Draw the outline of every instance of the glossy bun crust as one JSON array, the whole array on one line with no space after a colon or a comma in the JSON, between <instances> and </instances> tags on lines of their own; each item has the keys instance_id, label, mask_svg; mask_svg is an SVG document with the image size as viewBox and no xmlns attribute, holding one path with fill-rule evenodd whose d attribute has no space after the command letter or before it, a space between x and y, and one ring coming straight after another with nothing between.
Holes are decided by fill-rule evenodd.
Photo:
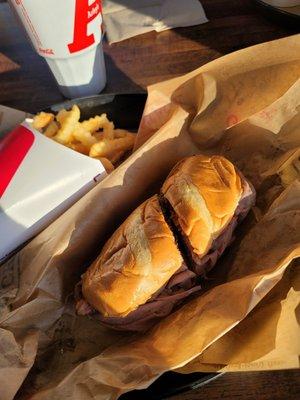
<instances>
[{"instance_id":1,"label":"glossy bun crust","mask_svg":"<svg viewBox=\"0 0 300 400\"><path fill-rule=\"evenodd\" d=\"M105 316L125 316L146 302L167 283L171 276L183 265L183 259L177 247L174 236L164 218L157 196L155 195L146 201L135 210L114 233L104 246L99 256L82 277L82 288L83 296L92 307L99 311Z\"/></svg>"},{"instance_id":2,"label":"glossy bun crust","mask_svg":"<svg viewBox=\"0 0 300 400\"><path fill-rule=\"evenodd\" d=\"M177 227L185 237L194 253L200 256L205 255L209 250L213 241L217 238L230 222L234 214L243 193L242 183L240 177L232 163L228 160L221 156L212 156L196 155L191 157L184 159L175 166L164 183L161 191L164 198L168 203L176 220Z\"/></svg>"}]
</instances>

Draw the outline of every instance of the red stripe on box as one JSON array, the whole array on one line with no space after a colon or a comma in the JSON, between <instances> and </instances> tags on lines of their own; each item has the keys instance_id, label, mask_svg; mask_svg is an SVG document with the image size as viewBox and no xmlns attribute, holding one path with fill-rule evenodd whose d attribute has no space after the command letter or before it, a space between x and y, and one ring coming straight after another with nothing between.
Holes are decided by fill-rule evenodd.
<instances>
[{"instance_id":1,"label":"red stripe on box","mask_svg":"<svg viewBox=\"0 0 300 400\"><path fill-rule=\"evenodd\" d=\"M35 140L34 134L28 129L22 126L20 126L5 136L0 142L0 198L1 198L8 186L21 164Z\"/></svg>"}]
</instances>

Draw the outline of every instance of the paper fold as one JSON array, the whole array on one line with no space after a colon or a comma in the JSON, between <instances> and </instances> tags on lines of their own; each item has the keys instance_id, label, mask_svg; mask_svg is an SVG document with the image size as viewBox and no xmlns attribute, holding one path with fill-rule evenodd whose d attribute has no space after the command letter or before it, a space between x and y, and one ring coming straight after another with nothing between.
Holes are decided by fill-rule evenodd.
<instances>
[{"instance_id":1,"label":"paper fold","mask_svg":"<svg viewBox=\"0 0 300 400\"><path fill-rule=\"evenodd\" d=\"M27 395L36 400L70 397L78 399L115 399L123 392L148 386L165 371L175 368L178 372L232 370L252 370L297 367L299 349L295 343L289 345L286 337L299 338L299 321L295 317L295 310L299 311L299 268L290 266L300 254L300 185L297 174L288 181L282 179L281 170L286 167L285 161L300 147L299 123L299 107L294 90L300 75L300 35L252 47L218 59L185 76L150 87L149 94L138 135L135 153L2 267L10 278L2 279L2 296L0 345L4 346L8 331L14 333L16 340L11 344L15 352L33 331L39 333L38 352L31 350L29 359L36 357L34 365L20 391L20 400ZM121 221L143 200L157 191L172 166L183 157L200 152L222 154L232 160L253 183L258 194L256 207L236 231L237 239L211 272L203 294L189 301L144 335L134 335L114 332L100 326L96 319L75 316L72 295L74 286L91 259L97 255L106 239ZM10 400L19 383L7 381L4 400ZM269 124L258 123L272 105L276 105ZM18 371L17 358L7 358L11 372ZM29 368L22 370L22 380L26 375Z\"/></svg>"}]
</instances>

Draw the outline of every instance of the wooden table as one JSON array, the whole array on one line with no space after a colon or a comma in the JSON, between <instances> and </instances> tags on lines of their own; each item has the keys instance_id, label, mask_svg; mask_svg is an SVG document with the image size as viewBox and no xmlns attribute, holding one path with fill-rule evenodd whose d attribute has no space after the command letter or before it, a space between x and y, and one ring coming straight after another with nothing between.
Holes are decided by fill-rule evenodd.
<instances>
[{"instance_id":1,"label":"wooden table","mask_svg":"<svg viewBox=\"0 0 300 400\"><path fill-rule=\"evenodd\" d=\"M295 29L284 27L265 19L250 0L201 0L210 21L207 24L157 33L153 32L136 37L110 46L105 44L106 61L108 80L105 92L109 93L134 92L144 91L147 85L186 73L220 56L242 48L266 41L272 40L296 33ZM22 30L17 24L7 4L0 0L0 104L16 107L32 113L54 103L61 102L63 98L57 88L54 80L43 59L33 51Z\"/></svg>"},{"instance_id":2,"label":"wooden table","mask_svg":"<svg viewBox=\"0 0 300 400\"><path fill-rule=\"evenodd\" d=\"M105 50L108 81L105 93L141 92L145 90L147 85L186 73L220 56L236 50L262 42L276 39L296 33L295 28L284 27L264 18L250 0L201 0L210 21L204 25L167 31L157 34L153 32L130 39L114 45L104 45ZM0 104L18 108L32 113L49 105L63 100L45 63L32 49L15 20L7 4L0 0ZM258 399L271 400L282 399L286 400L300 398L300 371L278 371L276 372L244 373L226 374L202 388L173 397L173 400L214 399L231 399L236 398L246 400Z\"/></svg>"}]
</instances>

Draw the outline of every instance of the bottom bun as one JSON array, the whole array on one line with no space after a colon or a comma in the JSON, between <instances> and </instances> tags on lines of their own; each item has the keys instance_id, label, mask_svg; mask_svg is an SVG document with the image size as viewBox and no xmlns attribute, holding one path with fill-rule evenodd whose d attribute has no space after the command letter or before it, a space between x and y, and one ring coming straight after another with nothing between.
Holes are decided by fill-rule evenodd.
<instances>
[{"instance_id":1,"label":"bottom bun","mask_svg":"<svg viewBox=\"0 0 300 400\"><path fill-rule=\"evenodd\" d=\"M105 317L92 308L82 297L81 284L78 284L75 293L77 314L82 315L92 315L104 325L115 330L130 331L145 331L155 324L158 320L168 315L183 302L183 300L201 289L201 285L197 284L196 274L191 271L183 264L181 268L172 276L168 283L146 303L142 305L136 310L123 317Z\"/></svg>"}]
</instances>

